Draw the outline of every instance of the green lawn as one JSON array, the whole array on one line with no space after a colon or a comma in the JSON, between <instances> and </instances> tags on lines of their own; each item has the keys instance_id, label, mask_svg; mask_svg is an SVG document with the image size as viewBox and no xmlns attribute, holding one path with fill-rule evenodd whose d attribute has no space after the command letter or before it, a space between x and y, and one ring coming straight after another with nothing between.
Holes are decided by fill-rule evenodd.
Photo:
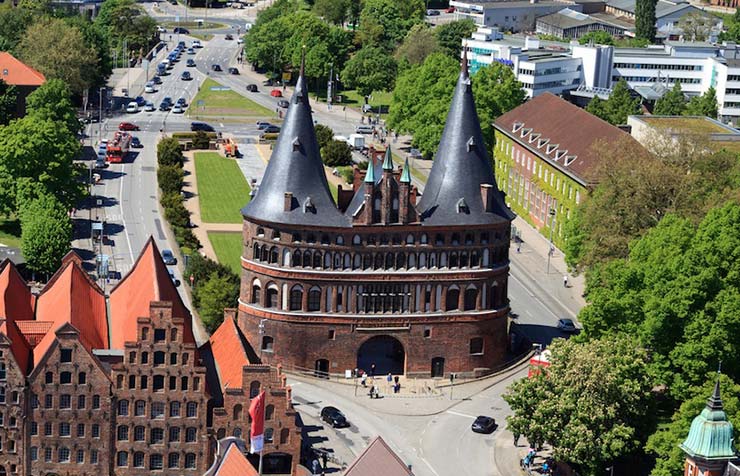
<instances>
[{"instance_id":1,"label":"green lawn","mask_svg":"<svg viewBox=\"0 0 740 476\"><path fill-rule=\"evenodd\" d=\"M214 152L199 152L194 155L200 211L202 221L208 223L242 223L240 210L249 200L250 187L234 159L227 159Z\"/></svg>"},{"instance_id":2,"label":"green lawn","mask_svg":"<svg viewBox=\"0 0 740 476\"><path fill-rule=\"evenodd\" d=\"M191 32L190 36L194 37L201 40L202 41L207 41L211 40L214 36L213 34L209 33L195 33Z\"/></svg>"},{"instance_id":3,"label":"green lawn","mask_svg":"<svg viewBox=\"0 0 740 476\"><path fill-rule=\"evenodd\" d=\"M385 110L389 107L392 96L392 92L381 91L377 91L371 94L372 98L368 102L373 108L377 108L379 106L383 106ZM344 97L343 104L354 105L359 107L365 102L363 97L354 90L344 90L338 93Z\"/></svg>"},{"instance_id":4,"label":"green lawn","mask_svg":"<svg viewBox=\"0 0 740 476\"><path fill-rule=\"evenodd\" d=\"M7 246L19 248L21 244L21 238L20 220L13 218L0 218L0 243Z\"/></svg>"},{"instance_id":5,"label":"green lawn","mask_svg":"<svg viewBox=\"0 0 740 476\"><path fill-rule=\"evenodd\" d=\"M241 263L240 259L242 251L242 237L241 233L225 232L208 232L208 237L215 251L217 258L220 263L229 266L236 274L241 275Z\"/></svg>"},{"instance_id":6,"label":"green lawn","mask_svg":"<svg viewBox=\"0 0 740 476\"><path fill-rule=\"evenodd\" d=\"M188 29L189 30L200 30L198 29L207 30L223 28L227 28L225 27L228 26L222 23L212 22L211 21L202 23L202 26L198 23L194 21L182 21L178 22L165 22L160 25L169 30L179 26L179 27Z\"/></svg>"},{"instance_id":7,"label":"green lawn","mask_svg":"<svg viewBox=\"0 0 740 476\"><path fill-rule=\"evenodd\" d=\"M231 90L212 90L212 88L223 86L212 79L208 78L204 82L195 98L191 101L191 105L188 109L188 115L203 116L243 116L268 117L273 115L272 111L237 93ZM203 106L199 105L199 101L203 101Z\"/></svg>"}]
</instances>

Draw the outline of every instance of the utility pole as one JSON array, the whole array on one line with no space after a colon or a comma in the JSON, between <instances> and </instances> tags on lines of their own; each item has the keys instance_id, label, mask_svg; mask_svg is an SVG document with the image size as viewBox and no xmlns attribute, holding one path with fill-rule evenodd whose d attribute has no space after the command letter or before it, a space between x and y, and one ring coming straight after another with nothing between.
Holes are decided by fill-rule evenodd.
<instances>
[{"instance_id":1,"label":"utility pole","mask_svg":"<svg viewBox=\"0 0 740 476\"><path fill-rule=\"evenodd\" d=\"M331 63L330 66L330 73L328 82L327 87L327 105L329 110L331 110L333 99L333 63Z\"/></svg>"},{"instance_id":2,"label":"utility pole","mask_svg":"<svg viewBox=\"0 0 740 476\"><path fill-rule=\"evenodd\" d=\"M547 262L547 269L546 274L550 275L549 274L550 262L552 254L554 249L553 244L553 227L554 229L556 211L554 208L550 208L548 213L550 217L550 225L549 242L549 246Z\"/></svg>"},{"instance_id":3,"label":"utility pole","mask_svg":"<svg viewBox=\"0 0 740 476\"><path fill-rule=\"evenodd\" d=\"M260 339L259 343L258 343L260 351L259 355L260 359L260 362L262 362L262 355L263 347L262 336L264 335L265 331L265 325L266 319L261 319L259 324L258 327L259 331Z\"/></svg>"}]
</instances>

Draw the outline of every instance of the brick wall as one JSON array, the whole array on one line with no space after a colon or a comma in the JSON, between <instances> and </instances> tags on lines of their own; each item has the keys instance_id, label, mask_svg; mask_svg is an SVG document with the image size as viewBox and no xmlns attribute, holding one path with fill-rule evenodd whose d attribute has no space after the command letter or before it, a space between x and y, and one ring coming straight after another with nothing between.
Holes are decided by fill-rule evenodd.
<instances>
[{"instance_id":1,"label":"brick wall","mask_svg":"<svg viewBox=\"0 0 740 476\"><path fill-rule=\"evenodd\" d=\"M24 410L26 403L25 374L19 367L10 348L10 342L4 335L0 335L0 465L8 475L24 474L25 463Z\"/></svg>"}]
</instances>

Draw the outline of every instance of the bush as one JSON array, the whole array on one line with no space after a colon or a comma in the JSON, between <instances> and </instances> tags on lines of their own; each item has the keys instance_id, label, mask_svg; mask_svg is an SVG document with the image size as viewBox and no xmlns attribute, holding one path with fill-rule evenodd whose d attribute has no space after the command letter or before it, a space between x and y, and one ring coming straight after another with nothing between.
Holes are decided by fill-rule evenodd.
<instances>
[{"instance_id":1,"label":"bush","mask_svg":"<svg viewBox=\"0 0 740 476\"><path fill-rule=\"evenodd\" d=\"M182 189L184 178L184 172L181 167L174 165L163 165L158 168L157 175L158 184L164 195L171 194L179 194Z\"/></svg>"},{"instance_id":2,"label":"bush","mask_svg":"<svg viewBox=\"0 0 740 476\"><path fill-rule=\"evenodd\" d=\"M184 160L181 147L178 140L174 138L165 138L158 143L157 150L157 157L159 166L178 166L182 167Z\"/></svg>"},{"instance_id":3,"label":"bush","mask_svg":"<svg viewBox=\"0 0 740 476\"><path fill-rule=\"evenodd\" d=\"M195 250L201 248L202 246L198 239L194 234L190 228L173 226L173 230L178 245L181 249L181 251L184 255L186 249Z\"/></svg>"},{"instance_id":4,"label":"bush","mask_svg":"<svg viewBox=\"0 0 740 476\"><path fill-rule=\"evenodd\" d=\"M351 184L353 183L354 179L354 175L353 168L351 167L348 167L341 169L340 174L346 183Z\"/></svg>"},{"instance_id":5,"label":"bush","mask_svg":"<svg viewBox=\"0 0 740 476\"><path fill-rule=\"evenodd\" d=\"M197 131L194 136L192 140L192 149L210 149L210 139L205 131Z\"/></svg>"},{"instance_id":6,"label":"bush","mask_svg":"<svg viewBox=\"0 0 740 476\"><path fill-rule=\"evenodd\" d=\"M196 136L196 132L175 132L171 134L172 138L181 139L192 139ZM210 132L200 131L207 135L209 139L213 139L217 138L217 132Z\"/></svg>"},{"instance_id":7,"label":"bush","mask_svg":"<svg viewBox=\"0 0 740 476\"><path fill-rule=\"evenodd\" d=\"M342 141L332 140L322 149L322 157L324 164L330 167L335 167L349 165L352 163L352 159L351 148L347 143Z\"/></svg>"},{"instance_id":8,"label":"bush","mask_svg":"<svg viewBox=\"0 0 740 476\"><path fill-rule=\"evenodd\" d=\"M263 133L260 137L260 139L267 141L273 141L277 140L279 134L277 133Z\"/></svg>"},{"instance_id":9,"label":"bush","mask_svg":"<svg viewBox=\"0 0 740 476\"><path fill-rule=\"evenodd\" d=\"M315 127L315 131L319 148L322 149L330 142L333 140L334 135L334 131L330 128L322 124L317 124Z\"/></svg>"}]
</instances>

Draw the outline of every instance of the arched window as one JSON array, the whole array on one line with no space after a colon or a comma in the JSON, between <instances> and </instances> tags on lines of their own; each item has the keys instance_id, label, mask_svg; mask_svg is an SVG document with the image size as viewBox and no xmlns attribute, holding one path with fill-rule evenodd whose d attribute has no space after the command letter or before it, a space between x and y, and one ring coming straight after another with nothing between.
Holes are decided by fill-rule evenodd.
<instances>
[{"instance_id":1,"label":"arched window","mask_svg":"<svg viewBox=\"0 0 740 476\"><path fill-rule=\"evenodd\" d=\"M498 282L496 280L491 287L491 291L490 295L491 305L490 304L491 309L496 309L500 305L499 298L500 298L499 293L500 286L498 286Z\"/></svg>"},{"instance_id":2,"label":"arched window","mask_svg":"<svg viewBox=\"0 0 740 476\"><path fill-rule=\"evenodd\" d=\"M272 239L275 240L279 240L281 235L280 236L280 232L277 230L273 230L272 235Z\"/></svg>"},{"instance_id":3,"label":"arched window","mask_svg":"<svg viewBox=\"0 0 740 476\"><path fill-rule=\"evenodd\" d=\"M465 252L464 252L460 254L460 266L461 268L465 268L468 267L469 264L468 259L468 254Z\"/></svg>"},{"instance_id":4,"label":"arched window","mask_svg":"<svg viewBox=\"0 0 740 476\"><path fill-rule=\"evenodd\" d=\"M238 427L235 427L233 431L233 436L237 438L241 438L242 436L242 429Z\"/></svg>"},{"instance_id":5,"label":"arched window","mask_svg":"<svg viewBox=\"0 0 740 476\"><path fill-rule=\"evenodd\" d=\"M472 233L467 233L465 236L465 244L473 244L474 242L474 238Z\"/></svg>"},{"instance_id":6,"label":"arched window","mask_svg":"<svg viewBox=\"0 0 740 476\"><path fill-rule=\"evenodd\" d=\"M328 245L330 242L329 236L325 234L321 236L321 244L324 245Z\"/></svg>"},{"instance_id":7,"label":"arched window","mask_svg":"<svg viewBox=\"0 0 740 476\"><path fill-rule=\"evenodd\" d=\"M273 246L270 250L269 261L269 263L278 263L279 256L278 252L278 248Z\"/></svg>"},{"instance_id":8,"label":"arched window","mask_svg":"<svg viewBox=\"0 0 740 476\"><path fill-rule=\"evenodd\" d=\"M310 243L315 243L316 240L315 235L311 234L310 233L307 237L307 242Z\"/></svg>"},{"instance_id":9,"label":"arched window","mask_svg":"<svg viewBox=\"0 0 740 476\"><path fill-rule=\"evenodd\" d=\"M267 443L272 443L273 441L273 436L274 432L273 428L266 428L264 434L264 442Z\"/></svg>"},{"instance_id":10,"label":"arched window","mask_svg":"<svg viewBox=\"0 0 740 476\"><path fill-rule=\"evenodd\" d=\"M282 428L280 434L280 445L284 445L289 443L290 435L290 430L287 428Z\"/></svg>"},{"instance_id":11,"label":"arched window","mask_svg":"<svg viewBox=\"0 0 740 476\"><path fill-rule=\"evenodd\" d=\"M459 298L460 292L457 286L452 286L447 290L446 297L446 301L445 310L450 311L458 309L459 305Z\"/></svg>"},{"instance_id":12,"label":"arched window","mask_svg":"<svg viewBox=\"0 0 740 476\"><path fill-rule=\"evenodd\" d=\"M294 233L292 239L293 242L297 243L301 242L302 238L300 233Z\"/></svg>"},{"instance_id":13,"label":"arched window","mask_svg":"<svg viewBox=\"0 0 740 476\"><path fill-rule=\"evenodd\" d=\"M343 258L343 268L345 269L349 269L351 266L351 257L349 253L344 253Z\"/></svg>"},{"instance_id":14,"label":"arched window","mask_svg":"<svg viewBox=\"0 0 740 476\"><path fill-rule=\"evenodd\" d=\"M424 245L428 244L428 237L426 233L425 233L420 236L420 242L423 246Z\"/></svg>"},{"instance_id":15,"label":"arched window","mask_svg":"<svg viewBox=\"0 0 740 476\"><path fill-rule=\"evenodd\" d=\"M324 269L331 269L332 265L332 262L331 253L327 252L324 256Z\"/></svg>"},{"instance_id":16,"label":"arched window","mask_svg":"<svg viewBox=\"0 0 740 476\"><path fill-rule=\"evenodd\" d=\"M261 350L267 352L272 352L273 350L274 341L273 337L269 336L262 336Z\"/></svg>"},{"instance_id":17,"label":"arched window","mask_svg":"<svg viewBox=\"0 0 740 476\"><path fill-rule=\"evenodd\" d=\"M456 252L452 252L450 255L450 267L453 268L457 268L459 264L458 260L458 256Z\"/></svg>"},{"instance_id":18,"label":"arched window","mask_svg":"<svg viewBox=\"0 0 740 476\"><path fill-rule=\"evenodd\" d=\"M217 439L220 439L218 440L225 438L226 434L226 430L224 428L220 428L217 432Z\"/></svg>"},{"instance_id":19,"label":"arched window","mask_svg":"<svg viewBox=\"0 0 740 476\"><path fill-rule=\"evenodd\" d=\"M250 399L258 396L260 392L261 385L259 381L255 380L250 383Z\"/></svg>"},{"instance_id":20,"label":"arched window","mask_svg":"<svg viewBox=\"0 0 740 476\"><path fill-rule=\"evenodd\" d=\"M298 267L302 265L302 254L300 250L296 250L293 254L293 260L292 264L294 267Z\"/></svg>"},{"instance_id":21,"label":"arched window","mask_svg":"<svg viewBox=\"0 0 740 476\"><path fill-rule=\"evenodd\" d=\"M375 255L375 260L374 269L382 269L383 267L383 255L379 253Z\"/></svg>"},{"instance_id":22,"label":"arched window","mask_svg":"<svg viewBox=\"0 0 740 476\"><path fill-rule=\"evenodd\" d=\"M476 310L477 304L478 290L474 287L470 287L465 290L464 301L464 310L468 311L469 310Z\"/></svg>"},{"instance_id":23,"label":"arched window","mask_svg":"<svg viewBox=\"0 0 740 476\"><path fill-rule=\"evenodd\" d=\"M489 265L489 251L487 248L483 250L482 264L484 267Z\"/></svg>"},{"instance_id":24,"label":"arched window","mask_svg":"<svg viewBox=\"0 0 740 476\"><path fill-rule=\"evenodd\" d=\"M278 307L278 287L274 284L269 284L266 293L265 307L274 308Z\"/></svg>"},{"instance_id":25,"label":"arched window","mask_svg":"<svg viewBox=\"0 0 740 476\"><path fill-rule=\"evenodd\" d=\"M372 259L370 255L364 255L363 258L363 269L370 269L371 267L371 263Z\"/></svg>"},{"instance_id":26,"label":"arched window","mask_svg":"<svg viewBox=\"0 0 740 476\"><path fill-rule=\"evenodd\" d=\"M405 268L406 264L406 258L404 253L398 253L396 256L396 269L401 269Z\"/></svg>"},{"instance_id":27,"label":"arched window","mask_svg":"<svg viewBox=\"0 0 740 476\"><path fill-rule=\"evenodd\" d=\"M437 234L435 237L435 244L438 245L443 245L444 243L444 236L441 234Z\"/></svg>"},{"instance_id":28,"label":"arched window","mask_svg":"<svg viewBox=\"0 0 740 476\"><path fill-rule=\"evenodd\" d=\"M343 236L339 235L336 239L336 244L339 245L344 245L344 240Z\"/></svg>"},{"instance_id":29,"label":"arched window","mask_svg":"<svg viewBox=\"0 0 740 476\"><path fill-rule=\"evenodd\" d=\"M419 256L419 268L425 268L426 266L426 253L420 253Z\"/></svg>"},{"instance_id":30,"label":"arched window","mask_svg":"<svg viewBox=\"0 0 740 476\"><path fill-rule=\"evenodd\" d=\"M311 267L312 263L312 255L310 251L306 250L303 255L303 267Z\"/></svg>"},{"instance_id":31,"label":"arched window","mask_svg":"<svg viewBox=\"0 0 740 476\"><path fill-rule=\"evenodd\" d=\"M436 253L430 253L429 258L429 267L432 268L436 267Z\"/></svg>"},{"instance_id":32,"label":"arched window","mask_svg":"<svg viewBox=\"0 0 740 476\"><path fill-rule=\"evenodd\" d=\"M316 268L321 268L322 257L320 252L316 251L313 255L313 267Z\"/></svg>"},{"instance_id":33,"label":"arched window","mask_svg":"<svg viewBox=\"0 0 740 476\"><path fill-rule=\"evenodd\" d=\"M261 249L261 260L265 262L268 262L269 260L269 250L267 246L263 246Z\"/></svg>"},{"instance_id":34,"label":"arched window","mask_svg":"<svg viewBox=\"0 0 740 476\"><path fill-rule=\"evenodd\" d=\"M265 408L265 420L272 420L274 415L274 409L275 411L274 405L269 404Z\"/></svg>"},{"instance_id":35,"label":"arched window","mask_svg":"<svg viewBox=\"0 0 740 476\"><path fill-rule=\"evenodd\" d=\"M286 248L283 252L283 266L291 266L291 255L292 257L290 250Z\"/></svg>"},{"instance_id":36,"label":"arched window","mask_svg":"<svg viewBox=\"0 0 740 476\"><path fill-rule=\"evenodd\" d=\"M415 240L414 241L414 237L412 234L408 234L406 238L406 244L411 245L413 245Z\"/></svg>"},{"instance_id":37,"label":"arched window","mask_svg":"<svg viewBox=\"0 0 740 476\"><path fill-rule=\"evenodd\" d=\"M356 234L353 237L353 245L360 245L361 243L361 239L360 235Z\"/></svg>"},{"instance_id":38,"label":"arched window","mask_svg":"<svg viewBox=\"0 0 740 476\"><path fill-rule=\"evenodd\" d=\"M393 269L394 267L394 256L391 252L386 254L385 263L385 269Z\"/></svg>"},{"instance_id":39,"label":"arched window","mask_svg":"<svg viewBox=\"0 0 740 476\"><path fill-rule=\"evenodd\" d=\"M78 384L86 384L86 372L79 372L78 377Z\"/></svg>"},{"instance_id":40,"label":"arched window","mask_svg":"<svg viewBox=\"0 0 740 476\"><path fill-rule=\"evenodd\" d=\"M362 258L360 254L355 254L353 258L353 263L352 268L355 269L359 269L362 265Z\"/></svg>"},{"instance_id":41,"label":"arched window","mask_svg":"<svg viewBox=\"0 0 740 476\"><path fill-rule=\"evenodd\" d=\"M241 404L236 404L233 409L233 414L232 419L235 421L241 420L242 416L242 412L243 408Z\"/></svg>"},{"instance_id":42,"label":"arched window","mask_svg":"<svg viewBox=\"0 0 740 476\"><path fill-rule=\"evenodd\" d=\"M477 251L472 251L470 257L470 267L478 267L480 266L480 262L479 255Z\"/></svg>"},{"instance_id":43,"label":"arched window","mask_svg":"<svg viewBox=\"0 0 740 476\"><path fill-rule=\"evenodd\" d=\"M303 299L303 289L300 285L296 285L291 288L290 295L289 310L293 311L297 311L302 310L303 304L302 305Z\"/></svg>"},{"instance_id":44,"label":"arched window","mask_svg":"<svg viewBox=\"0 0 740 476\"><path fill-rule=\"evenodd\" d=\"M252 297L251 302L254 304L261 304L261 284L259 280L258 279L254 279L252 285Z\"/></svg>"},{"instance_id":45,"label":"arched window","mask_svg":"<svg viewBox=\"0 0 740 476\"><path fill-rule=\"evenodd\" d=\"M446 252L442 252L440 255L439 263L439 267L442 268L446 267L447 265L447 254Z\"/></svg>"},{"instance_id":46,"label":"arched window","mask_svg":"<svg viewBox=\"0 0 740 476\"><path fill-rule=\"evenodd\" d=\"M319 287L315 287L310 289L308 299L308 311L313 312L320 310L321 296L321 291Z\"/></svg>"},{"instance_id":47,"label":"arched window","mask_svg":"<svg viewBox=\"0 0 740 476\"><path fill-rule=\"evenodd\" d=\"M253 259L255 260L259 260L261 256L260 251L260 246L259 244L255 242L253 246Z\"/></svg>"},{"instance_id":48,"label":"arched window","mask_svg":"<svg viewBox=\"0 0 740 476\"><path fill-rule=\"evenodd\" d=\"M258 227L260 228L257 228L257 236L264 236L264 229L262 227Z\"/></svg>"},{"instance_id":49,"label":"arched window","mask_svg":"<svg viewBox=\"0 0 740 476\"><path fill-rule=\"evenodd\" d=\"M454 233L452 236L452 245L459 245L460 243L460 236L458 233Z\"/></svg>"}]
</instances>

